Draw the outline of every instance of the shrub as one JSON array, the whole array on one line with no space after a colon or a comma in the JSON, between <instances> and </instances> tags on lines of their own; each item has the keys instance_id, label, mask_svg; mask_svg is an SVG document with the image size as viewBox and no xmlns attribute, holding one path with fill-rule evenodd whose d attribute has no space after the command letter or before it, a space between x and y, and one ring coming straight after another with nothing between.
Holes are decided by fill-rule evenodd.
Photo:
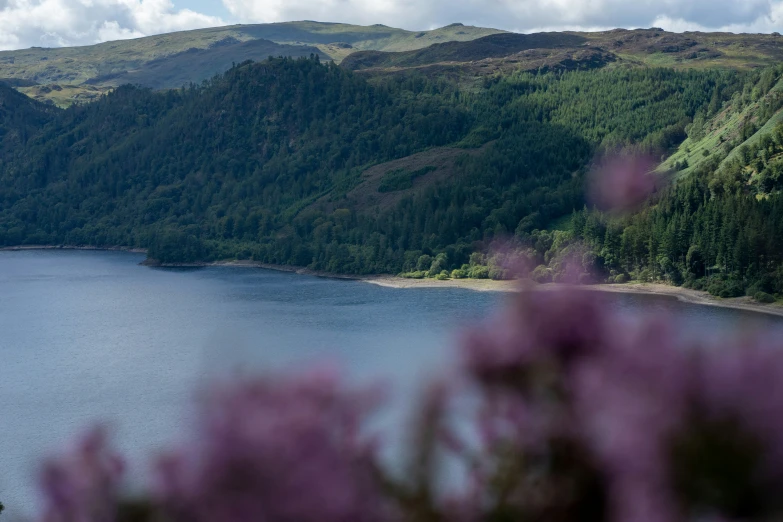
<instances>
[{"instance_id":1,"label":"shrub","mask_svg":"<svg viewBox=\"0 0 783 522\"><path fill-rule=\"evenodd\" d=\"M505 280L510 278L508 271L501 268L493 267L488 270L488 278L495 280Z\"/></svg>"},{"instance_id":2,"label":"shrub","mask_svg":"<svg viewBox=\"0 0 783 522\"><path fill-rule=\"evenodd\" d=\"M732 279L725 280L719 279L715 279L708 284L707 291L712 295L723 298L728 298L739 297L745 295L745 288L739 281Z\"/></svg>"},{"instance_id":3,"label":"shrub","mask_svg":"<svg viewBox=\"0 0 783 522\"><path fill-rule=\"evenodd\" d=\"M627 275L625 274L617 274L614 279L614 283L619 284L623 284L627 283L629 279Z\"/></svg>"},{"instance_id":4,"label":"shrub","mask_svg":"<svg viewBox=\"0 0 783 522\"><path fill-rule=\"evenodd\" d=\"M469 277L476 279L485 279L489 278L489 269L485 266L478 265L472 267L469 272Z\"/></svg>"},{"instance_id":5,"label":"shrub","mask_svg":"<svg viewBox=\"0 0 783 522\"><path fill-rule=\"evenodd\" d=\"M433 258L429 255L424 255L420 256L417 262L416 267L416 271L424 271L429 270L433 262Z\"/></svg>"},{"instance_id":6,"label":"shrub","mask_svg":"<svg viewBox=\"0 0 783 522\"><path fill-rule=\"evenodd\" d=\"M776 302L776 299L772 295L762 291L757 291L753 296L754 299L762 303L768 304Z\"/></svg>"},{"instance_id":7,"label":"shrub","mask_svg":"<svg viewBox=\"0 0 783 522\"><path fill-rule=\"evenodd\" d=\"M552 282L552 274L551 270L544 265L538 265L531 273L531 279L538 283L543 284Z\"/></svg>"},{"instance_id":8,"label":"shrub","mask_svg":"<svg viewBox=\"0 0 783 522\"><path fill-rule=\"evenodd\" d=\"M706 280L703 278L698 278L700 279L695 279L691 281L691 283L690 288L702 291L706 289Z\"/></svg>"},{"instance_id":9,"label":"shrub","mask_svg":"<svg viewBox=\"0 0 783 522\"><path fill-rule=\"evenodd\" d=\"M446 269L448 263L448 259L446 253L439 253L435 258L429 268L429 277L435 277Z\"/></svg>"},{"instance_id":10,"label":"shrub","mask_svg":"<svg viewBox=\"0 0 783 522\"><path fill-rule=\"evenodd\" d=\"M439 280L446 280L450 279L448 272L446 272L445 270L435 276L436 279Z\"/></svg>"},{"instance_id":11,"label":"shrub","mask_svg":"<svg viewBox=\"0 0 783 522\"><path fill-rule=\"evenodd\" d=\"M589 273L580 273L578 279L579 284L581 284L585 285L594 283L594 277Z\"/></svg>"},{"instance_id":12,"label":"shrub","mask_svg":"<svg viewBox=\"0 0 783 522\"><path fill-rule=\"evenodd\" d=\"M463 279L468 277L468 270L464 269L453 269L451 273L451 278L456 279Z\"/></svg>"}]
</instances>

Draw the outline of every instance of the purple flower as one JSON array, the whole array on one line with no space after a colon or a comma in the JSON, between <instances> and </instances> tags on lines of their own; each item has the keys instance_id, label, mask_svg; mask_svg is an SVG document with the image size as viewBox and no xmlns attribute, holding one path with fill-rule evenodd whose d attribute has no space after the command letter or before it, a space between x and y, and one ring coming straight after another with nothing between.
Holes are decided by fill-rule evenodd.
<instances>
[{"instance_id":1,"label":"purple flower","mask_svg":"<svg viewBox=\"0 0 783 522\"><path fill-rule=\"evenodd\" d=\"M756 337L736 340L726 347L715 347L708 353L701 354L698 404L706 418L717 421L730 420L737 422L739 426L763 445L768 466L765 472L776 477L783 484L783 345L771 338Z\"/></svg>"},{"instance_id":2,"label":"purple flower","mask_svg":"<svg viewBox=\"0 0 783 522\"><path fill-rule=\"evenodd\" d=\"M595 456L608 482L612 519L619 521L670 521L676 518L676 508L669 482L667 443L673 434L682 428L687 409L692 370L687 352L678 343L666 320L656 318L637 325L617 320L614 325L617 340L592 358L582 360L571 376L576 427L582 438Z\"/></svg>"},{"instance_id":3,"label":"purple flower","mask_svg":"<svg viewBox=\"0 0 783 522\"><path fill-rule=\"evenodd\" d=\"M656 184L655 175L650 173L655 169L655 162L648 156L616 155L604 159L593 173L591 183L590 192L593 201L600 209L615 211L627 211L639 205L653 193Z\"/></svg>"},{"instance_id":4,"label":"purple flower","mask_svg":"<svg viewBox=\"0 0 783 522\"><path fill-rule=\"evenodd\" d=\"M615 342L612 323L614 319L598 294L589 291L569 289L527 290L521 292L512 305L499 317L482 327L469 333L463 345L463 363L469 374L486 383L528 387L531 379L540 379L548 376L546 370L557 371L570 365L573 360L596 352Z\"/></svg>"},{"instance_id":5,"label":"purple flower","mask_svg":"<svg viewBox=\"0 0 783 522\"><path fill-rule=\"evenodd\" d=\"M385 520L387 512L374 478L374 444L361 436L362 424L371 408L377 404L377 394L346 392L333 373L315 372L292 378L273 378L249 380L213 389L205 402L198 437L191 446L162 460L160 467L159 496L175 517L181 520L219 522L292 521L353 522Z\"/></svg>"},{"instance_id":6,"label":"purple flower","mask_svg":"<svg viewBox=\"0 0 783 522\"><path fill-rule=\"evenodd\" d=\"M58 458L53 458L45 462L40 477L40 483L44 497L44 511L42 519L45 522L111 522L116 519L117 491L123 468L122 460L108 448L106 432L101 428L94 428L83 437L70 452Z\"/></svg>"}]
</instances>

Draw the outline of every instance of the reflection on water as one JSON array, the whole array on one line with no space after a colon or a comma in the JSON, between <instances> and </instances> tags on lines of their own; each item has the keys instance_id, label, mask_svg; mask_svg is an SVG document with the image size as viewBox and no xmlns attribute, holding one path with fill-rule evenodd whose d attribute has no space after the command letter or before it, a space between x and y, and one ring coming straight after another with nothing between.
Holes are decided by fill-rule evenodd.
<instances>
[{"instance_id":1,"label":"reflection on water","mask_svg":"<svg viewBox=\"0 0 783 522\"><path fill-rule=\"evenodd\" d=\"M34 501L31 484L35 463L48 451L94 420L109 421L119 446L138 466L131 471L137 476L146 472L141 456L173 439L186 423L193 392L207 377L234 372L273 371L315 361L337 363L358 383L382 377L390 384L395 399L381 424L398 427L404 404L413 402L423 376L444 370L452 359L448 356L459 329L488 315L506 299L506 295L455 289L390 289L353 281L325 279L273 271L242 268L154 269L137 265L143 256L121 252L28 251L0 253L0 418L4 419L0 440L0 498L11 512L32 512ZM608 294L608 303L630 313L666 312L684 324L690 336L718 335L747 322L754 328L779 327L783 322L777 318L733 310L687 304L670 297Z\"/></svg>"}]
</instances>

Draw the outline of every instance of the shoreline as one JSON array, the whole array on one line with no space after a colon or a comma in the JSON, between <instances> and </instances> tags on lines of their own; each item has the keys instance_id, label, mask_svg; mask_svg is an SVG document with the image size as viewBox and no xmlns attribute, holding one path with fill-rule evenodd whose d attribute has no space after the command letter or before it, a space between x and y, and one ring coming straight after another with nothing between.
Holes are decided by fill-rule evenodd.
<instances>
[{"instance_id":1,"label":"shoreline","mask_svg":"<svg viewBox=\"0 0 783 522\"><path fill-rule=\"evenodd\" d=\"M614 293L623 293L643 295L654 295L671 297L683 302L701 305L728 308L783 317L783 305L758 303L750 297L726 298L715 297L706 292L658 283L629 283L621 284L605 283L590 285L571 285L555 283L537 284L518 280L504 281L464 279L440 281L432 279L409 279L392 276L374 276L360 279L365 282L392 288L433 288L438 287L447 288L462 288L480 291L515 292L527 289L554 290L564 288L574 288L579 290Z\"/></svg>"},{"instance_id":2,"label":"shoreline","mask_svg":"<svg viewBox=\"0 0 783 522\"><path fill-rule=\"evenodd\" d=\"M575 286L555 283L537 284L523 288L523 282L519 280L461 279L438 280L434 279L412 279L389 275L349 275L313 270L301 267L263 263L247 260L229 260L211 262L173 263L143 262L146 266L166 268L187 267L230 267L259 268L334 279L353 280L388 288L406 289L417 288L457 288L485 292L505 292L510 293L522 291L526 288L536 288L546 290L571 287L581 290L615 293L668 296L687 303L733 309L783 317L783 305L758 303L749 297L727 298L717 298L704 291L695 290L658 283L640 283L580 285Z\"/></svg>"},{"instance_id":3,"label":"shoreline","mask_svg":"<svg viewBox=\"0 0 783 522\"><path fill-rule=\"evenodd\" d=\"M384 287L401 289L420 288L459 288L476 291L489 292L518 292L528 288L551 290L572 286L558 283L524 285L521 280L461 279L438 280L434 279L411 279L388 275L349 275L313 270L301 267L264 263L248 260L226 260L207 262L163 263L147 259L139 264L155 268L196 268L219 267L258 268L326 278L357 281ZM633 283L617 284L605 283L603 284L573 286L580 290L616 293L668 296L688 303L734 309L783 317L783 305L758 303L749 297L727 298L717 298L706 292L658 283ZM0 251L59 250L117 251L147 254L146 249L117 246L110 247L57 245L20 245L22 246L0 247Z\"/></svg>"},{"instance_id":4,"label":"shoreline","mask_svg":"<svg viewBox=\"0 0 783 522\"><path fill-rule=\"evenodd\" d=\"M19 245L13 246L0 247L0 252L5 251L23 251L46 250L72 250L95 251L117 251L143 254L147 254L147 249L120 246L102 247L88 245L84 246L66 245Z\"/></svg>"}]
</instances>

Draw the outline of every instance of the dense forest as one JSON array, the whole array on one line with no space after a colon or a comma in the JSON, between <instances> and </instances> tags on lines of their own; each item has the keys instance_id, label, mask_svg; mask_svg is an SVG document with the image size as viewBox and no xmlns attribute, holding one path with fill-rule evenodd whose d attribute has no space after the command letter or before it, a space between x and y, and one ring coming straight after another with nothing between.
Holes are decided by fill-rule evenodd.
<instances>
[{"instance_id":1,"label":"dense forest","mask_svg":"<svg viewBox=\"0 0 783 522\"><path fill-rule=\"evenodd\" d=\"M557 279L564 259L579 252L587 271L602 280L659 279L704 286L706 275L714 292L783 292L776 275L783 254L775 237L783 216L777 194L783 182L783 132L778 132L726 161L717 157L657 195L648 207L630 217L607 216L586 206L583 182L597 153L617 149L666 157L695 129L694 122L708 121L731 103L749 103L771 90L781 71L753 72L622 67L583 71L496 75L472 89L441 79L413 75L369 79L313 57L242 63L200 85L158 92L126 85L92 103L58 111L0 90L0 245L49 244L144 247L157 262L172 263L235 258L346 273L406 273L411 276L504 277L503 271L484 254L495 240L511 238L541 265L536 272L539 279ZM408 157L422 157L423 167L389 169L375 188L367 173ZM385 197L381 205L354 195L363 191ZM450 164L441 164L444 151L449 151Z\"/></svg>"},{"instance_id":2,"label":"dense forest","mask_svg":"<svg viewBox=\"0 0 783 522\"><path fill-rule=\"evenodd\" d=\"M586 208L573 216L570 230L550 233L537 231L532 235L542 246L537 253L541 258L580 252L585 260L585 272L597 272L611 281L623 282L632 279L647 281L659 280L704 290L721 297L734 297L749 294L761 301L772 301L774 294L783 293L783 201L780 193L783 168L783 126L777 126L772 134L766 135L753 147L743 146L737 158L721 165L721 158L714 158L697 169L693 174L670 187L634 215L621 219L612 218ZM536 273L541 281L558 277L551 267ZM548 248L556 239L560 244L556 253Z\"/></svg>"}]
</instances>

